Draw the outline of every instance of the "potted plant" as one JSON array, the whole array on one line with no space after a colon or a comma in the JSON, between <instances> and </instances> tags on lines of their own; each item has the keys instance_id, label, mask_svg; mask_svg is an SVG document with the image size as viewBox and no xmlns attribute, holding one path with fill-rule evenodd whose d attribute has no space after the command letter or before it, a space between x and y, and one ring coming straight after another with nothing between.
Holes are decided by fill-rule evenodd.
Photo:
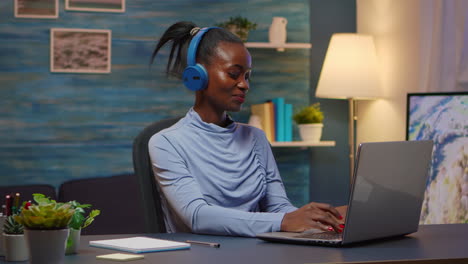
<instances>
[{"instance_id":1,"label":"potted plant","mask_svg":"<svg viewBox=\"0 0 468 264\"><path fill-rule=\"evenodd\" d=\"M90 225L94 220L94 218L100 214L100 210L94 209L96 210L91 210L89 214L85 217L85 208L89 208L93 205L89 204L81 204L75 200L68 202L75 211L69 224L70 231L68 239L67 238L66 254L76 254L78 246L79 246L80 242L81 229L82 229Z\"/></svg>"},{"instance_id":2,"label":"potted plant","mask_svg":"<svg viewBox=\"0 0 468 264\"><path fill-rule=\"evenodd\" d=\"M66 241L69 233L68 226L75 211L70 203L59 203L46 197L42 194L33 194L35 205L28 202L24 202L20 213L14 217L16 221L24 226L24 230L26 241L29 251L31 264L56 264L63 263L65 254Z\"/></svg>"},{"instance_id":3,"label":"potted plant","mask_svg":"<svg viewBox=\"0 0 468 264\"><path fill-rule=\"evenodd\" d=\"M320 103L315 103L311 105L301 109L293 115L293 120L298 124L300 136L303 141L312 142L319 142L322 134L323 124L324 115L320 108Z\"/></svg>"},{"instance_id":4,"label":"potted plant","mask_svg":"<svg viewBox=\"0 0 468 264\"><path fill-rule=\"evenodd\" d=\"M11 216L6 217L3 228L3 240L5 260L8 261L24 261L28 260L29 256L24 235L24 227L14 219L14 215L9 215Z\"/></svg>"},{"instance_id":5,"label":"potted plant","mask_svg":"<svg viewBox=\"0 0 468 264\"><path fill-rule=\"evenodd\" d=\"M234 34L238 36L241 40L245 42L247 39L249 31L252 30L256 29L257 25L257 24L241 16L236 16L234 17L230 17L227 21L216 24L216 26L225 28L226 29L230 31Z\"/></svg>"}]
</instances>

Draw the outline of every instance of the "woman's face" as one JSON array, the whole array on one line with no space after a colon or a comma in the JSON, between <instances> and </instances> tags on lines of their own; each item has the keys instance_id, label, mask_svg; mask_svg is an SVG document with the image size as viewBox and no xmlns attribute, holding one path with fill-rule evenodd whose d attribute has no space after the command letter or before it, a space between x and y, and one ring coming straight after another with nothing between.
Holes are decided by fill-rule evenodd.
<instances>
[{"instance_id":1,"label":"woman's face","mask_svg":"<svg viewBox=\"0 0 468 264\"><path fill-rule=\"evenodd\" d=\"M215 51L210 64L205 67L208 73L209 79L207 89L201 91L204 103L217 112L223 112L225 111L236 112L240 111L246 95L249 89L249 80L251 72L251 56L243 44L224 42L220 42Z\"/></svg>"}]
</instances>

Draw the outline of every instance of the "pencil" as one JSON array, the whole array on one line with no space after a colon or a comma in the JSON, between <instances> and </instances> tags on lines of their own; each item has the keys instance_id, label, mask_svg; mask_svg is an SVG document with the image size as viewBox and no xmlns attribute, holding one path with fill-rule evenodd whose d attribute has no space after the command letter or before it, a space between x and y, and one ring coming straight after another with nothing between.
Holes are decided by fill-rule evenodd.
<instances>
[{"instance_id":1,"label":"pencil","mask_svg":"<svg viewBox=\"0 0 468 264\"><path fill-rule=\"evenodd\" d=\"M220 246L220 244L219 243L209 242L196 241L190 240L186 240L186 243L197 244L202 245L206 245L212 247L219 248Z\"/></svg>"}]
</instances>

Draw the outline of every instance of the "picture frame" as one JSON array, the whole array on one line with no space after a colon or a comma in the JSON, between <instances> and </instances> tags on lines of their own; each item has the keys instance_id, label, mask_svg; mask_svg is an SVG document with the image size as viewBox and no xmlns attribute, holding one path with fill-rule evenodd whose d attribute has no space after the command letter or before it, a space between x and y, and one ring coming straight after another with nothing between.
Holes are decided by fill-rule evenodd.
<instances>
[{"instance_id":1,"label":"picture frame","mask_svg":"<svg viewBox=\"0 0 468 264\"><path fill-rule=\"evenodd\" d=\"M104 12L114 12L121 13L125 12L126 7L125 6L125 0L65 0L65 10L76 11Z\"/></svg>"},{"instance_id":2,"label":"picture frame","mask_svg":"<svg viewBox=\"0 0 468 264\"><path fill-rule=\"evenodd\" d=\"M434 140L433 156L421 212L420 224L439 224L468 223L468 175L465 171L468 161L468 92L454 92L450 93L408 93L407 98L407 115L406 140Z\"/></svg>"},{"instance_id":3,"label":"picture frame","mask_svg":"<svg viewBox=\"0 0 468 264\"><path fill-rule=\"evenodd\" d=\"M58 28L51 28L50 33L50 72L56 72L79 73L111 73L111 30L97 29Z\"/></svg>"},{"instance_id":4,"label":"picture frame","mask_svg":"<svg viewBox=\"0 0 468 264\"><path fill-rule=\"evenodd\" d=\"M59 5L58 0L14 0L14 16L17 18L26 18L53 19L58 18L59 13L58 8Z\"/></svg>"}]
</instances>

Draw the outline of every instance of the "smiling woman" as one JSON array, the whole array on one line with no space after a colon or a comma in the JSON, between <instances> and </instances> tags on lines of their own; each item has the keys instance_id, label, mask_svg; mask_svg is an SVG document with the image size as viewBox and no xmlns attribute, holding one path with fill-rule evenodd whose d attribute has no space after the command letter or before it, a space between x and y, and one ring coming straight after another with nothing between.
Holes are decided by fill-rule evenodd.
<instances>
[{"instance_id":1,"label":"smiling woman","mask_svg":"<svg viewBox=\"0 0 468 264\"><path fill-rule=\"evenodd\" d=\"M163 208L167 232L188 232L242 236L254 236L259 233L273 231L302 231L312 228L341 232L342 217L338 211L330 205L313 203L308 204L299 209L293 206L287 197L268 141L263 131L257 128L235 122L226 112L239 112L250 88L249 82L252 65L251 55L238 37L223 28L200 28L190 22L179 22L168 28L156 46L152 58L153 62L162 47L171 41L172 45L166 70L167 74L181 77L187 88L195 92L195 104L182 119L172 126L153 135L148 144L154 174L161 190Z\"/></svg>"}]
</instances>

